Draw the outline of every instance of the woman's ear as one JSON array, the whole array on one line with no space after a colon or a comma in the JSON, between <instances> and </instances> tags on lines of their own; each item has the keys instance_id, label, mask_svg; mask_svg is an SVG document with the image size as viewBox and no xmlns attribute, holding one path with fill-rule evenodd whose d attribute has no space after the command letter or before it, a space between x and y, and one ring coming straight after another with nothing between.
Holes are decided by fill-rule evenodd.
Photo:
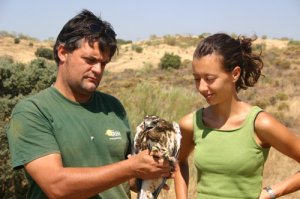
<instances>
[{"instance_id":1,"label":"woman's ear","mask_svg":"<svg viewBox=\"0 0 300 199\"><path fill-rule=\"evenodd\" d=\"M65 62L66 58L68 54L67 50L64 48L64 45L59 45L57 53L60 60L60 62Z\"/></svg>"},{"instance_id":2,"label":"woman's ear","mask_svg":"<svg viewBox=\"0 0 300 199\"><path fill-rule=\"evenodd\" d=\"M237 66L232 70L232 74L233 82L236 82L239 78L241 74L241 68L238 66Z\"/></svg>"}]
</instances>

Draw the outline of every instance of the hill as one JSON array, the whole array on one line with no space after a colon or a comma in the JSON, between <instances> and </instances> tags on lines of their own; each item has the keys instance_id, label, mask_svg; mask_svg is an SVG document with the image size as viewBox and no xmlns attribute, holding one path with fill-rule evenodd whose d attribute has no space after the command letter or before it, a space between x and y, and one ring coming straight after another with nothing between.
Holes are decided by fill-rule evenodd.
<instances>
[{"instance_id":1,"label":"hill","mask_svg":"<svg viewBox=\"0 0 300 199\"><path fill-rule=\"evenodd\" d=\"M119 52L117 56L108 64L107 69L112 72L120 72L126 69L139 69L146 65L150 65L156 67L160 61L160 58L167 52L176 54L180 56L182 60L191 60L196 44L199 39L194 37L174 36L165 36L167 37L159 38L155 37L148 40L132 43L121 45L119 47ZM35 52L39 47L50 48L52 49L54 41L40 41L32 38L26 39L20 39L20 43L16 44L14 41L15 37L0 36L0 56L9 56L13 58L17 62L27 63L36 58ZM258 39L256 44L265 44L267 49L274 48L282 49L287 48L288 40L262 39ZM137 46L142 48L142 52L137 52L133 49L137 47ZM193 42L188 44L184 43L186 40L190 40Z\"/></svg>"}]
</instances>

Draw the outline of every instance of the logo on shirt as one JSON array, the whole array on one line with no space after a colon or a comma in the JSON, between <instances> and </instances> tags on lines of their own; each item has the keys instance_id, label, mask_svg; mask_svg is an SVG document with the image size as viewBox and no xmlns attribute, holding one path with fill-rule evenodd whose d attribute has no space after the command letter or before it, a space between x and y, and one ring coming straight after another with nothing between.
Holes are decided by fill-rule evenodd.
<instances>
[{"instance_id":1,"label":"logo on shirt","mask_svg":"<svg viewBox=\"0 0 300 199\"><path fill-rule=\"evenodd\" d=\"M121 133L119 131L115 130L108 129L105 134L105 135L109 137L109 139L113 139L111 140L116 139L121 139Z\"/></svg>"}]
</instances>

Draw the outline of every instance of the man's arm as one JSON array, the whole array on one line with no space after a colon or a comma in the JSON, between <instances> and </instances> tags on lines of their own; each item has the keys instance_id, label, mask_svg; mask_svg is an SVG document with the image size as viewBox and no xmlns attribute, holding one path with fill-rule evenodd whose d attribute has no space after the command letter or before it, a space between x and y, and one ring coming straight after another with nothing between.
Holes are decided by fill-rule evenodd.
<instances>
[{"instance_id":1,"label":"man's arm","mask_svg":"<svg viewBox=\"0 0 300 199\"><path fill-rule=\"evenodd\" d=\"M112 164L99 167L84 167L80 168L64 167L63 166L60 154L51 154L37 159L25 165L25 169L41 188L49 198L70 198L74 199L79 198L85 198L93 196L121 183L125 182L132 178L138 178L147 179L161 177L166 177L170 175L170 168L167 162L162 160L156 161L146 150L128 159Z\"/></svg>"}]
</instances>

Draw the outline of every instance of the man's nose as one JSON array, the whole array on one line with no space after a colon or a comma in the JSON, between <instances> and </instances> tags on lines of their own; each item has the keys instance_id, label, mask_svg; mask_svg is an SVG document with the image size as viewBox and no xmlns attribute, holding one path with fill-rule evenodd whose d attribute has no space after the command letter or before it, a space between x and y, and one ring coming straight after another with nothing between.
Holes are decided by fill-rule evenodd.
<instances>
[{"instance_id":1,"label":"man's nose","mask_svg":"<svg viewBox=\"0 0 300 199\"><path fill-rule=\"evenodd\" d=\"M92 70L94 72L98 74L101 74L99 73L103 72L104 68L101 63L97 63L93 65Z\"/></svg>"}]
</instances>

